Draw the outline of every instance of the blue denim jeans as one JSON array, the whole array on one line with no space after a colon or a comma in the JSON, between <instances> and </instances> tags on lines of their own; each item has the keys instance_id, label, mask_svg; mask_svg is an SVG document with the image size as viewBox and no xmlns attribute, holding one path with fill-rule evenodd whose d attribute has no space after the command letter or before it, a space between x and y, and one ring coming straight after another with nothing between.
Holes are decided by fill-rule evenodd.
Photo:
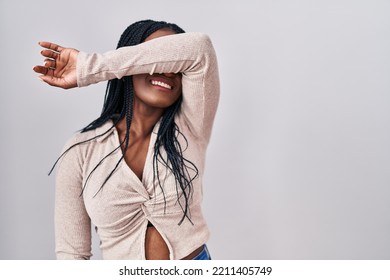
<instances>
[{"instance_id":1,"label":"blue denim jeans","mask_svg":"<svg viewBox=\"0 0 390 280\"><path fill-rule=\"evenodd\" d=\"M206 245L204 245L202 250L198 255L193 258L193 260L211 260L211 257Z\"/></svg>"}]
</instances>

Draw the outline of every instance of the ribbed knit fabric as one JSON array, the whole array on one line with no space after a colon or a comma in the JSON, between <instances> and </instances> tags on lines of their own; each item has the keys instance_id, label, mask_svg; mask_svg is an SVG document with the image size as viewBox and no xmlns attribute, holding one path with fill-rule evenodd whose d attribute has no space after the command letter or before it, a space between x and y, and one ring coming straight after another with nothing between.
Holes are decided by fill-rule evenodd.
<instances>
[{"instance_id":1,"label":"ribbed knit fabric","mask_svg":"<svg viewBox=\"0 0 390 280\"><path fill-rule=\"evenodd\" d=\"M55 225L57 259L89 259L91 255L91 221L95 225L101 244L103 259L145 259L145 236L148 220L152 223L165 240L170 252L170 259L181 259L206 243L209 237L209 231L201 211L202 189L206 149L208 144L219 97L219 84L217 60L212 44L208 36L200 33L185 33L161 37L135 46L122 48L102 54L79 53L77 65L77 80L80 87L115 78L142 73L173 73L182 72L183 100L181 110L175 117L175 121L187 139L188 146L183 153L184 157L194 163L199 171L199 175L193 182L194 191L190 204L190 217L193 225L187 218L179 225L183 212L178 202L177 190L174 177L161 163L158 167L162 179L166 204L161 190L153 179L153 149L160 121L155 126L151 137L141 182L123 159L117 170L100 191L100 187L121 156L121 149L117 149L111 156L107 157L90 178L83 193L82 188L92 169L109 153L119 146L118 133L111 121L94 130L74 135L67 143L64 150L71 145L103 133L108 130L107 134L96 139L72 148L61 160L58 166L56 180ZM182 147L186 147L183 137L178 136Z\"/></svg>"}]
</instances>

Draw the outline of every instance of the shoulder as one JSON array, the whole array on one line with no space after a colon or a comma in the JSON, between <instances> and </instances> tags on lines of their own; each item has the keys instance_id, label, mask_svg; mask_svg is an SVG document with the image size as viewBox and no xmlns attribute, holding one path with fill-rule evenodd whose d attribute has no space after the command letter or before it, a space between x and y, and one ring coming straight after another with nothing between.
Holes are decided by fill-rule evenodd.
<instances>
[{"instance_id":1,"label":"shoulder","mask_svg":"<svg viewBox=\"0 0 390 280\"><path fill-rule=\"evenodd\" d=\"M63 149L63 152L77 146L85 147L96 144L98 142L102 142L109 135L113 132L114 128L112 121L108 121L102 125L101 126L94 129L83 132L78 132L72 135L66 142Z\"/></svg>"},{"instance_id":2,"label":"shoulder","mask_svg":"<svg viewBox=\"0 0 390 280\"><path fill-rule=\"evenodd\" d=\"M95 129L84 132L78 132L72 135L66 142L57 161L58 161L60 170L82 170L84 165L85 161L88 160L89 156L95 153L97 147L100 143L104 144L105 139L110 135L111 135L114 129L112 121L109 121L101 126Z\"/></svg>"},{"instance_id":3,"label":"shoulder","mask_svg":"<svg viewBox=\"0 0 390 280\"><path fill-rule=\"evenodd\" d=\"M86 143L91 141L95 141L93 139L96 135L96 129L85 132L77 132L72 135L66 142L63 149L63 152L67 151L66 150L76 146L79 144Z\"/></svg>"}]
</instances>

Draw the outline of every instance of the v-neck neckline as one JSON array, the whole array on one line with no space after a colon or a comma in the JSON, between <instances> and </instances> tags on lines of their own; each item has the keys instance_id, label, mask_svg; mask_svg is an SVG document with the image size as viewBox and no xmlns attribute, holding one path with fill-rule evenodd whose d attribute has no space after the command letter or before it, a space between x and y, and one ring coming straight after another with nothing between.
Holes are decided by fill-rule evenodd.
<instances>
[{"instance_id":1,"label":"v-neck neckline","mask_svg":"<svg viewBox=\"0 0 390 280\"><path fill-rule=\"evenodd\" d=\"M145 191L146 189L146 176L149 175L150 171L150 167L149 160L152 155L152 154L157 136L158 131L161 121L161 117L154 126L151 133L149 141L147 153L145 158L145 162L143 168L142 174L142 178L140 179L130 167L126 162L124 158L122 159L126 169L128 170L128 172L133 179L139 184L145 187ZM115 125L113 126L115 138L115 143L116 147L120 146L119 132L118 131ZM120 155L122 158L123 154L123 153L122 149L120 149Z\"/></svg>"}]
</instances>

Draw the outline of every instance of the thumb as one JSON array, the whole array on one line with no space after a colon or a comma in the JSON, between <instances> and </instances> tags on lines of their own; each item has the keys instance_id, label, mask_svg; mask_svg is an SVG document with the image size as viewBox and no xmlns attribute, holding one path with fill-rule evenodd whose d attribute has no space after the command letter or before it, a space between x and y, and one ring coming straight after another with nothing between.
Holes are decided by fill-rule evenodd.
<instances>
[{"instance_id":1,"label":"thumb","mask_svg":"<svg viewBox=\"0 0 390 280\"><path fill-rule=\"evenodd\" d=\"M60 79L52 76L42 75L37 77L39 78L39 79L44 82L52 86L59 87L60 87Z\"/></svg>"}]
</instances>

